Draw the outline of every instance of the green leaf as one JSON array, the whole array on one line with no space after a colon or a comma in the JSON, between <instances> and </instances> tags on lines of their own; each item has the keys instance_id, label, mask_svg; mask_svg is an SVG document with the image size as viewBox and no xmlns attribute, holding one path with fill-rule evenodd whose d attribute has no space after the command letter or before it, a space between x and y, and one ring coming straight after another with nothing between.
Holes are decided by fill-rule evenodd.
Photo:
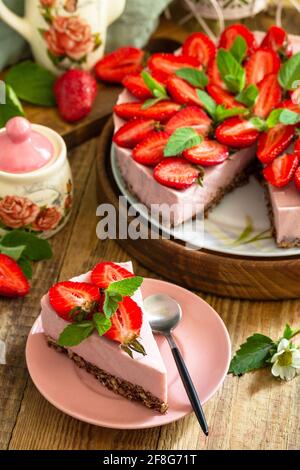
<instances>
[{"instance_id":1,"label":"green leaf","mask_svg":"<svg viewBox=\"0 0 300 470\"><path fill-rule=\"evenodd\" d=\"M120 301L116 299L114 295L111 296L109 292L106 289L105 294L105 298L103 308L104 314L107 318L111 318L114 315L118 308L119 302Z\"/></svg>"},{"instance_id":2,"label":"green leaf","mask_svg":"<svg viewBox=\"0 0 300 470\"><path fill-rule=\"evenodd\" d=\"M28 279L31 279L33 274L32 267L30 262L27 258L23 257L20 257L17 262L24 274Z\"/></svg>"},{"instance_id":3,"label":"green leaf","mask_svg":"<svg viewBox=\"0 0 300 470\"><path fill-rule=\"evenodd\" d=\"M210 115L211 117L215 118L215 114L217 106L217 105L214 99L206 92L202 90L197 89L197 94L203 105L205 109Z\"/></svg>"},{"instance_id":4,"label":"green leaf","mask_svg":"<svg viewBox=\"0 0 300 470\"><path fill-rule=\"evenodd\" d=\"M293 335L293 331L289 324L286 324L285 329L283 334L283 338L285 338L289 340Z\"/></svg>"},{"instance_id":5,"label":"green leaf","mask_svg":"<svg viewBox=\"0 0 300 470\"><path fill-rule=\"evenodd\" d=\"M22 245L25 245L26 247L23 253L28 258L33 261L37 261L45 259L50 259L52 256L52 250L50 245L48 241L43 239L39 238L34 234L19 230L13 230L9 232L2 238L1 243L3 246L10 247L14 247Z\"/></svg>"},{"instance_id":6,"label":"green leaf","mask_svg":"<svg viewBox=\"0 0 300 470\"><path fill-rule=\"evenodd\" d=\"M253 117L250 119L249 120L255 128L261 132L267 130L267 125L265 120L261 118L257 117Z\"/></svg>"},{"instance_id":7,"label":"green leaf","mask_svg":"<svg viewBox=\"0 0 300 470\"><path fill-rule=\"evenodd\" d=\"M279 108L272 110L266 120L266 126L269 128L271 128L278 124L280 115L283 110L283 108Z\"/></svg>"},{"instance_id":8,"label":"green leaf","mask_svg":"<svg viewBox=\"0 0 300 470\"><path fill-rule=\"evenodd\" d=\"M247 50L247 44L245 40L242 36L238 35L235 39L230 49L230 53L231 53L238 63L242 63L242 62L245 57Z\"/></svg>"},{"instance_id":9,"label":"green leaf","mask_svg":"<svg viewBox=\"0 0 300 470\"><path fill-rule=\"evenodd\" d=\"M183 79L193 86L196 87L200 88L204 88L207 86L208 82L208 78L204 71L195 68L183 67L185 68L178 69L175 73L177 76Z\"/></svg>"},{"instance_id":10,"label":"green leaf","mask_svg":"<svg viewBox=\"0 0 300 470\"><path fill-rule=\"evenodd\" d=\"M279 122L286 125L295 125L299 123L300 121L300 114L295 112L288 109L283 109L279 116Z\"/></svg>"},{"instance_id":11,"label":"green leaf","mask_svg":"<svg viewBox=\"0 0 300 470\"><path fill-rule=\"evenodd\" d=\"M10 247L4 246L0 244L0 251L1 253L11 257L12 258L17 261L18 261L26 247L25 245L22 245L14 247Z\"/></svg>"},{"instance_id":12,"label":"green leaf","mask_svg":"<svg viewBox=\"0 0 300 470\"><path fill-rule=\"evenodd\" d=\"M300 77L300 52L294 55L281 66L278 76L278 80L281 86L286 90L294 90L294 84Z\"/></svg>"},{"instance_id":13,"label":"green leaf","mask_svg":"<svg viewBox=\"0 0 300 470\"><path fill-rule=\"evenodd\" d=\"M25 114L21 104L17 96L12 88L6 83L6 104L0 104L0 128L4 127L9 120L14 117L19 116L25 116Z\"/></svg>"},{"instance_id":14,"label":"green leaf","mask_svg":"<svg viewBox=\"0 0 300 470\"><path fill-rule=\"evenodd\" d=\"M259 94L259 91L256 85L252 84L250 84L235 97L236 100L241 103L247 106L248 107L250 107L254 105Z\"/></svg>"},{"instance_id":15,"label":"green leaf","mask_svg":"<svg viewBox=\"0 0 300 470\"><path fill-rule=\"evenodd\" d=\"M58 341L58 345L64 347L70 347L78 345L92 334L95 328L95 326L92 321L87 322L77 323L68 325L62 332L59 337Z\"/></svg>"},{"instance_id":16,"label":"green leaf","mask_svg":"<svg viewBox=\"0 0 300 470\"><path fill-rule=\"evenodd\" d=\"M229 370L229 373L233 373L235 375L242 375L247 372L267 366L267 361L270 357L270 354L275 345L271 338L261 334L255 334L252 336L247 338L246 342L242 344L240 348L232 359Z\"/></svg>"},{"instance_id":17,"label":"green leaf","mask_svg":"<svg viewBox=\"0 0 300 470\"><path fill-rule=\"evenodd\" d=\"M227 108L223 105L218 105L216 109L215 115L215 119L218 123L230 117L237 116L247 113L248 111L246 108L242 108L238 107Z\"/></svg>"},{"instance_id":18,"label":"green leaf","mask_svg":"<svg viewBox=\"0 0 300 470\"><path fill-rule=\"evenodd\" d=\"M242 91L245 85L246 79L245 71L239 63L229 51L221 48L217 54L217 63L218 67L221 77L224 81L230 91L234 93L238 93Z\"/></svg>"},{"instance_id":19,"label":"green leaf","mask_svg":"<svg viewBox=\"0 0 300 470\"><path fill-rule=\"evenodd\" d=\"M190 127L183 127L175 130L175 131L170 137L164 149L164 156L167 157L179 155L186 149L199 145L203 141L202 137L198 134L196 130Z\"/></svg>"},{"instance_id":20,"label":"green leaf","mask_svg":"<svg viewBox=\"0 0 300 470\"><path fill-rule=\"evenodd\" d=\"M11 68L5 78L6 82L12 87L19 98L23 100L37 105L48 106L54 106L56 102L54 95L53 88L56 77L50 72L32 61L25 61Z\"/></svg>"},{"instance_id":21,"label":"green leaf","mask_svg":"<svg viewBox=\"0 0 300 470\"><path fill-rule=\"evenodd\" d=\"M118 294L122 296L132 296L135 292L141 285L143 281L143 277L139 276L135 276L133 277L127 278L119 281L113 282L112 282L106 290L111 296L111 294L113 295Z\"/></svg>"},{"instance_id":22,"label":"green leaf","mask_svg":"<svg viewBox=\"0 0 300 470\"><path fill-rule=\"evenodd\" d=\"M147 100L143 103L143 104L141 108L143 109L147 109L165 99L166 98L151 98Z\"/></svg>"},{"instance_id":23,"label":"green leaf","mask_svg":"<svg viewBox=\"0 0 300 470\"><path fill-rule=\"evenodd\" d=\"M99 335L100 336L104 335L111 327L111 320L104 315L105 314L95 313L93 317L93 320Z\"/></svg>"},{"instance_id":24,"label":"green leaf","mask_svg":"<svg viewBox=\"0 0 300 470\"><path fill-rule=\"evenodd\" d=\"M234 242L234 245L239 245L245 243L246 241L253 232L254 230L253 223L252 219L248 216L247 218L246 216L246 224L245 228Z\"/></svg>"},{"instance_id":25,"label":"green leaf","mask_svg":"<svg viewBox=\"0 0 300 470\"><path fill-rule=\"evenodd\" d=\"M149 73L144 70L145 71L142 71L141 75L147 87L151 92L154 97L167 99L168 97L165 87L153 78Z\"/></svg>"}]
</instances>

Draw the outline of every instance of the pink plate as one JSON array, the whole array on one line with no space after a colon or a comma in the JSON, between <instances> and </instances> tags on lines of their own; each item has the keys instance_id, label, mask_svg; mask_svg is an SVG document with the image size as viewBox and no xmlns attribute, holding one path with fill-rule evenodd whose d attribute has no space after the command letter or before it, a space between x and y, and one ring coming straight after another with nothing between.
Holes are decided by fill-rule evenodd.
<instances>
[{"instance_id":1,"label":"pink plate","mask_svg":"<svg viewBox=\"0 0 300 470\"><path fill-rule=\"evenodd\" d=\"M147 428L164 425L177 420L191 413L191 408L167 342L163 337L157 336L156 339L168 372L168 397L169 409L167 414L161 415L146 408L112 393L98 383L95 378L83 370L78 368L70 359L47 346L42 330L40 316L34 324L27 340L26 353L27 364L32 380L40 392L49 402L62 411L80 420L96 425L113 428L124 429L136 429ZM151 294L164 293L169 295L180 303L183 313L183 319L175 331L175 336L202 402L205 403L216 392L223 382L229 367L231 351L229 335L223 322L216 312L205 301L182 287L163 281L152 279L145 279L142 286L142 293L144 298Z\"/></svg>"}]
</instances>

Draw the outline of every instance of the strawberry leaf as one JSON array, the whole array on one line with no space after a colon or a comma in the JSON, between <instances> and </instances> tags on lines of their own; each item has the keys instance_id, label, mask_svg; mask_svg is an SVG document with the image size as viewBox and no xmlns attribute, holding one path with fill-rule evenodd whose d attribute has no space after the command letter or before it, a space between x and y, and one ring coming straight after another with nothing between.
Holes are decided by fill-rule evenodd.
<instances>
[{"instance_id":1,"label":"strawberry leaf","mask_svg":"<svg viewBox=\"0 0 300 470\"><path fill-rule=\"evenodd\" d=\"M230 53L231 53L238 63L242 63L247 51L247 44L244 38L240 35L237 35L230 49Z\"/></svg>"},{"instance_id":2,"label":"strawberry leaf","mask_svg":"<svg viewBox=\"0 0 300 470\"><path fill-rule=\"evenodd\" d=\"M111 327L111 320L104 315L99 313L95 313L93 317L93 321L98 332L99 336L101 336L105 334Z\"/></svg>"},{"instance_id":3,"label":"strawberry leaf","mask_svg":"<svg viewBox=\"0 0 300 470\"><path fill-rule=\"evenodd\" d=\"M294 90L294 83L299 80L300 74L300 52L291 57L290 59L281 66L278 76L278 80L281 86L286 90Z\"/></svg>"},{"instance_id":4,"label":"strawberry leaf","mask_svg":"<svg viewBox=\"0 0 300 470\"><path fill-rule=\"evenodd\" d=\"M221 77L227 86L230 91L234 93L238 93L242 91L245 85L246 79L245 71L243 68L231 53L230 51L221 48L218 52L217 57L217 63L218 67Z\"/></svg>"},{"instance_id":5,"label":"strawberry leaf","mask_svg":"<svg viewBox=\"0 0 300 470\"><path fill-rule=\"evenodd\" d=\"M140 276L135 276L133 277L127 278L119 281L113 282L112 282L106 290L110 295L110 297L115 296L113 295L118 294L122 296L132 296L135 292L141 285L144 279Z\"/></svg>"},{"instance_id":6,"label":"strawberry leaf","mask_svg":"<svg viewBox=\"0 0 300 470\"><path fill-rule=\"evenodd\" d=\"M183 127L175 130L175 131L170 137L164 150L164 156L166 157L175 156L181 154L185 150L200 144L203 139L196 131L196 130L190 127Z\"/></svg>"},{"instance_id":7,"label":"strawberry leaf","mask_svg":"<svg viewBox=\"0 0 300 470\"><path fill-rule=\"evenodd\" d=\"M90 321L86 321L81 323L76 323L68 325L61 333L57 342L59 346L66 347L70 347L78 345L92 334L95 328L94 322Z\"/></svg>"},{"instance_id":8,"label":"strawberry leaf","mask_svg":"<svg viewBox=\"0 0 300 470\"><path fill-rule=\"evenodd\" d=\"M285 329L283 334L283 338L285 338L289 340L293 335L293 331L289 324L286 324Z\"/></svg>"},{"instance_id":9,"label":"strawberry leaf","mask_svg":"<svg viewBox=\"0 0 300 470\"><path fill-rule=\"evenodd\" d=\"M26 248L26 246L24 245L22 245L14 247L7 247L0 244L0 253L4 254L11 257L12 258L17 262Z\"/></svg>"},{"instance_id":10,"label":"strawberry leaf","mask_svg":"<svg viewBox=\"0 0 300 470\"><path fill-rule=\"evenodd\" d=\"M208 82L208 78L206 74L201 70L199 70L195 68L183 67L185 68L178 69L175 73L177 76L183 79L193 86L196 87L200 88L204 88L207 86Z\"/></svg>"},{"instance_id":11,"label":"strawberry leaf","mask_svg":"<svg viewBox=\"0 0 300 470\"><path fill-rule=\"evenodd\" d=\"M21 256L21 257L17 262L25 276L29 279L31 279L33 274L33 272L31 264L29 260L23 256Z\"/></svg>"},{"instance_id":12,"label":"strawberry leaf","mask_svg":"<svg viewBox=\"0 0 300 470\"><path fill-rule=\"evenodd\" d=\"M250 84L243 90L237 95L235 99L239 102L247 106L248 107L250 107L254 105L259 94L259 91L256 85L252 84Z\"/></svg>"},{"instance_id":13,"label":"strawberry leaf","mask_svg":"<svg viewBox=\"0 0 300 470\"><path fill-rule=\"evenodd\" d=\"M4 104L0 102L0 128L4 127L8 121L12 118L16 116L24 116L25 114L21 104L16 94L12 88L6 83L5 91L6 95Z\"/></svg>"},{"instance_id":14,"label":"strawberry leaf","mask_svg":"<svg viewBox=\"0 0 300 470\"><path fill-rule=\"evenodd\" d=\"M267 362L271 355L271 353L276 347L276 346L272 339L264 335L260 334L255 334L252 336L247 338L246 342L242 344L240 348L236 353L232 360L230 365L229 372L235 375L242 375L247 372L267 366Z\"/></svg>"},{"instance_id":15,"label":"strawberry leaf","mask_svg":"<svg viewBox=\"0 0 300 470\"><path fill-rule=\"evenodd\" d=\"M217 105L214 99L206 92L202 90L197 89L197 94L201 101L205 109L208 113L214 119L217 106Z\"/></svg>"},{"instance_id":16,"label":"strawberry leaf","mask_svg":"<svg viewBox=\"0 0 300 470\"><path fill-rule=\"evenodd\" d=\"M8 247L16 247L21 245L25 245L25 249L23 253L28 258L33 261L37 261L46 259L50 259L52 256L52 250L50 245L48 241L37 237L36 235L20 230L13 230L5 234L1 241L1 245Z\"/></svg>"}]
</instances>

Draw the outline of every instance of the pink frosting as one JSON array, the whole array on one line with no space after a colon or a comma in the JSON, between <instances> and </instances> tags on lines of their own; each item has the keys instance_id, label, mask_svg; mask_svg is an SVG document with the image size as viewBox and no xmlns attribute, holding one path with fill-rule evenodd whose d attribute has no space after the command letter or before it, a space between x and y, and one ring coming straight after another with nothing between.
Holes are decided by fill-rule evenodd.
<instances>
[{"instance_id":1,"label":"pink frosting","mask_svg":"<svg viewBox=\"0 0 300 470\"><path fill-rule=\"evenodd\" d=\"M167 373L156 342L154 338L148 321L145 314L143 316L143 323L140 335L140 340L147 353L146 357L134 352L134 359L120 349L119 344L104 337L101 337L95 332L87 339L77 346L69 348L84 359L107 372L130 382L141 386L163 401L167 401ZM57 340L60 334L68 323L58 316L51 306L49 300L48 293L41 300L42 309L41 313L44 332L55 340ZM83 282L90 282L90 272L78 276L71 279L74 281ZM142 297L139 289L132 298L142 307ZM120 265L133 272L131 261L127 263L120 263Z\"/></svg>"}]
</instances>

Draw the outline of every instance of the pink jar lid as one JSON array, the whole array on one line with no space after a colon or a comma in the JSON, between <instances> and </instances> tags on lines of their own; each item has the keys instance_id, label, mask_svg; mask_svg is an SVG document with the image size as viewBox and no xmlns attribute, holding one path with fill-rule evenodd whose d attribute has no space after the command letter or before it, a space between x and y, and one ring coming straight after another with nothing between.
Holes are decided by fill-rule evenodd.
<instances>
[{"instance_id":1,"label":"pink jar lid","mask_svg":"<svg viewBox=\"0 0 300 470\"><path fill-rule=\"evenodd\" d=\"M22 117L16 117L9 120L7 124L4 132L0 133L0 171L12 173L25 173L34 171L48 164L54 155L54 146L48 138L40 133L33 130L29 121Z\"/></svg>"}]
</instances>

